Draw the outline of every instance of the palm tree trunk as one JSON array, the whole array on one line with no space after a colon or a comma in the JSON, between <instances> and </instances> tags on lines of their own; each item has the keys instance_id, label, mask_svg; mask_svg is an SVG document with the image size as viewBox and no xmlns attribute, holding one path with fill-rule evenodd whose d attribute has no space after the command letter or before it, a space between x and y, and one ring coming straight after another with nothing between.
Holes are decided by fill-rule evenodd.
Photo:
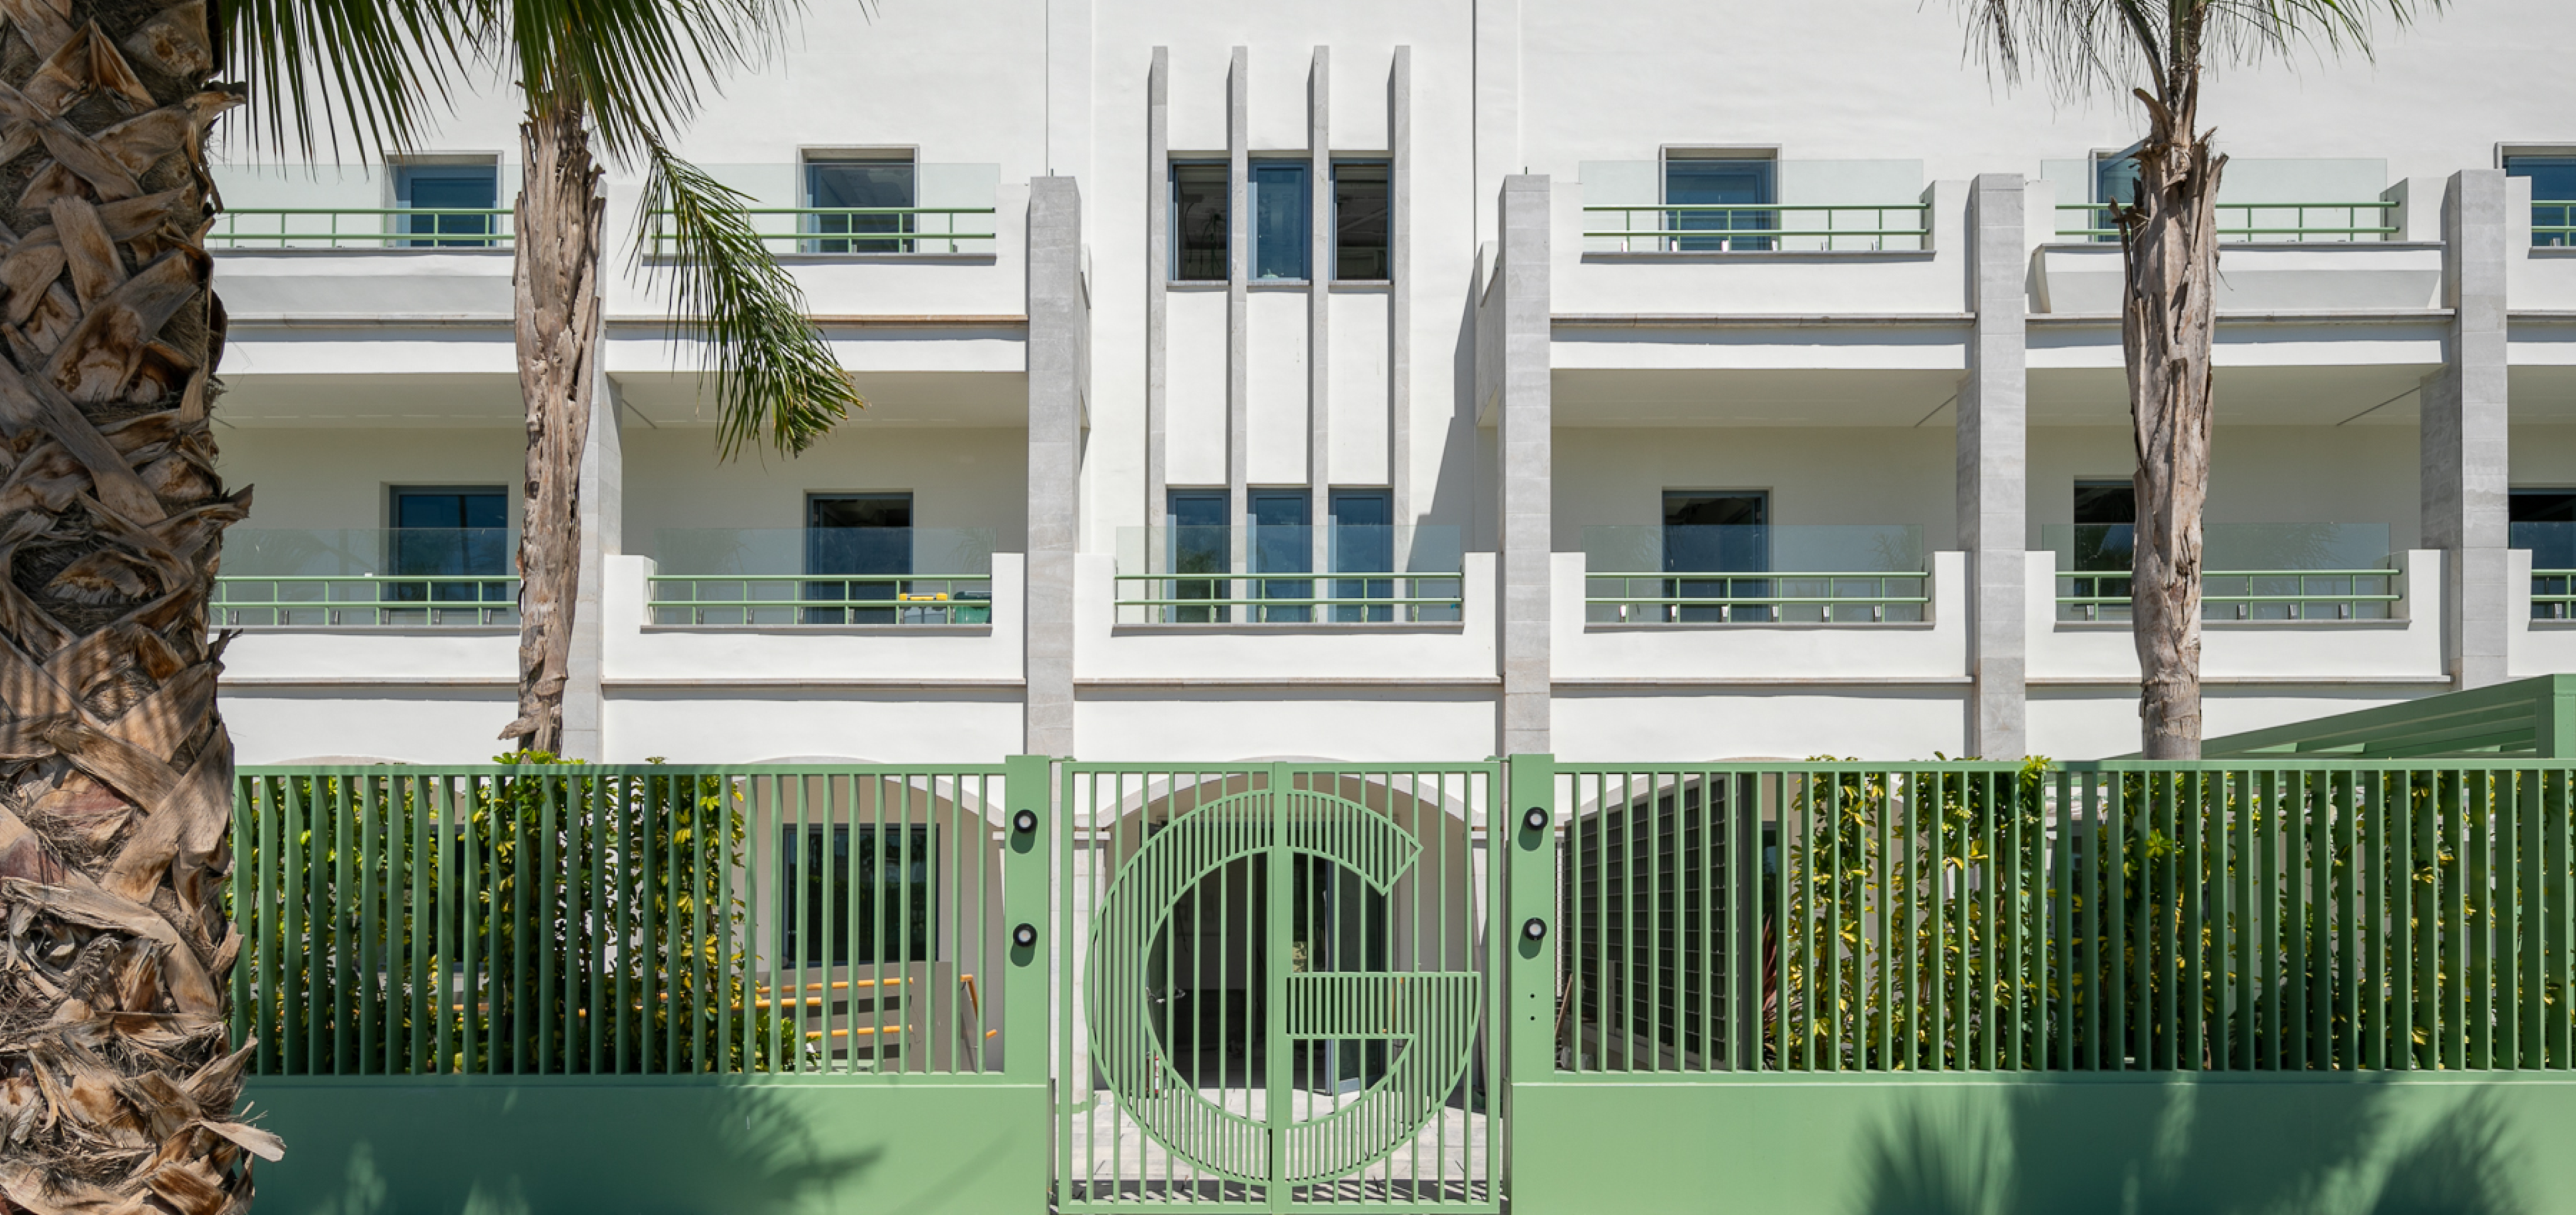
<instances>
[{"instance_id":1,"label":"palm tree trunk","mask_svg":"<svg viewBox=\"0 0 2576 1215\"><path fill-rule=\"evenodd\" d=\"M207 126L239 99L206 87L214 61L206 5L71 3L5 3L10 42L0 67L0 161L12 165L0 205L0 581L0 923L0 1211L141 1210L149 1198L190 1215L240 1209L251 1199L248 1153L275 1159L275 1137L231 1120L248 1052L228 1044L226 981L240 948L223 903L231 862L232 749L214 704L222 645L208 638L207 602L224 528L247 512L249 493L224 493L209 420L225 324L202 243L212 189L203 167Z\"/></svg>"},{"instance_id":2,"label":"palm tree trunk","mask_svg":"<svg viewBox=\"0 0 2576 1215\"><path fill-rule=\"evenodd\" d=\"M559 102L522 125L523 182L516 208L515 264L516 336L526 427L524 502L519 562L522 581L518 716L500 734L528 750L559 753L562 746L562 709L580 568L579 469L588 429L600 341L599 282L605 203L583 113L575 103Z\"/></svg>"},{"instance_id":3,"label":"palm tree trunk","mask_svg":"<svg viewBox=\"0 0 2576 1215\"><path fill-rule=\"evenodd\" d=\"M2214 203L2225 158L2212 153L2207 132L2195 132L2198 79L2197 65L2177 69L2160 98L2138 93L2150 113L2151 132L2137 154L2140 177L2135 205L2120 211L2126 279L2123 325L2137 466L2132 590L2134 637L2142 674L2142 754L2149 759L2198 759L2202 735L2201 680L2202 511L2207 494L2212 424L2213 304L2217 243Z\"/></svg>"}]
</instances>

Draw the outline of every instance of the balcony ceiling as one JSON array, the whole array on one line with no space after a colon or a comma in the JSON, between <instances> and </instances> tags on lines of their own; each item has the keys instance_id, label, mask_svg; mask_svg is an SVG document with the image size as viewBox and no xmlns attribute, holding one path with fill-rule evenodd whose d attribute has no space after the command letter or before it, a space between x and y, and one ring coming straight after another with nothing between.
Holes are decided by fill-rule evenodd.
<instances>
[{"instance_id":1,"label":"balcony ceiling","mask_svg":"<svg viewBox=\"0 0 2576 1215\"><path fill-rule=\"evenodd\" d=\"M2217 421L2227 425L2416 425L2419 418L2416 390L2431 366L2367 365L2290 367L2220 367L2215 373ZM2119 368L2033 368L2029 373L2029 423L2033 426L2127 425L2128 405L2125 371Z\"/></svg>"},{"instance_id":2,"label":"balcony ceiling","mask_svg":"<svg viewBox=\"0 0 2576 1215\"><path fill-rule=\"evenodd\" d=\"M1665 369L1557 370L1552 373L1554 417L1559 426L1723 426L1760 427L1952 425L1961 372L1944 369Z\"/></svg>"},{"instance_id":3,"label":"balcony ceiling","mask_svg":"<svg viewBox=\"0 0 2576 1215\"><path fill-rule=\"evenodd\" d=\"M294 374L225 374L225 390L213 410L218 421L231 427L471 427L516 425L522 415L517 378L506 373L412 373L397 375L330 373Z\"/></svg>"},{"instance_id":4,"label":"balcony ceiling","mask_svg":"<svg viewBox=\"0 0 2576 1215\"><path fill-rule=\"evenodd\" d=\"M1027 376L1020 372L909 372L859 371L852 374L869 407L851 418L854 426L1024 427L1027 419ZM618 373L615 377L632 416L654 426L713 426L713 404L694 371L665 373Z\"/></svg>"}]
</instances>

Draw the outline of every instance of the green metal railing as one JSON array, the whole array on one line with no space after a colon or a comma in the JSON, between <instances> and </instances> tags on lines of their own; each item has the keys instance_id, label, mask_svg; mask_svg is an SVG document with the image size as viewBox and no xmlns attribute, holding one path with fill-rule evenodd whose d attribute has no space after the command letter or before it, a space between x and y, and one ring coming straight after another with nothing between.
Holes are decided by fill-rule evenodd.
<instances>
[{"instance_id":1,"label":"green metal railing","mask_svg":"<svg viewBox=\"0 0 2576 1215\"><path fill-rule=\"evenodd\" d=\"M2203 620L2381 620L2393 618L2394 606L2403 599L2401 573L2382 568L2306 570L2211 570L2203 573ZM2057 575L2058 619L2068 621L2120 621L2129 619L2132 575L2128 572L2059 571Z\"/></svg>"},{"instance_id":2,"label":"green metal railing","mask_svg":"<svg viewBox=\"0 0 2576 1215\"><path fill-rule=\"evenodd\" d=\"M1721 252L1921 250L1929 231L1930 209L1926 203L1879 205L1715 205L1709 204L1585 205L1585 239L1618 240L1618 252ZM1595 215L1618 217L1596 222Z\"/></svg>"},{"instance_id":3,"label":"green metal railing","mask_svg":"<svg viewBox=\"0 0 2576 1215\"><path fill-rule=\"evenodd\" d=\"M991 576L987 574L940 576L898 575L832 575L820 577L656 576L649 579L648 604L655 624L689 626L991 624Z\"/></svg>"},{"instance_id":4,"label":"green metal railing","mask_svg":"<svg viewBox=\"0 0 2576 1215\"><path fill-rule=\"evenodd\" d=\"M2576 569L2534 569L2531 575L2531 614L2533 619L2562 620L2576 618Z\"/></svg>"},{"instance_id":5,"label":"green metal railing","mask_svg":"<svg viewBox=\"0 0 2576 1215\"><path fill-rule=\"evenodd\" d=\"M2576 200L2564 201L2545 201L2535 200L2532 205L2532 244L2539 247L2563 247L2576 245Z\"/></svg>"},{"instance_id":6,"label":"green metal railing","mask_svg":"<svg viewBox=\"0 0 2576 1215\"><path fill-rule=\"evenodd\" d=\"M2394 238L2401 230L2391 222L2400 204L2387 200L2302 203L2221 203L2216 206L2219 239L2227 243L2276 242L2349 242L2384 241ZM2059 216L2058 236L2116 243L2122 233L2112 219L2115 203L2074 203L2056 205ZM2078 217L2070 223L2066 216L2071 212Z\"/></svg>"},{"instance_id":7,"label":"green metal railing","mask_svg":"<svg viewBox=\"0 0 2576 1215\"><path fill-rule=\"evenodd\" d=\"M1262 574L1113 574L1118 596L1112 603L1122 623L1418 623L1455 622L1463 619L1463 574L1455 571L1416 573L1359 572Z\"/></svg>"},{"instance_id":8,"label":"green metal railing","mask_svg":"<svg viewBox=\"0 0 2576 1215\"><path fill-rule=\"evenodd\" d=\"M1558 1071L1599 1076L1748 1072L2568 1070L2576 1064L2576 771L2524 762L2095 764L1552 766L1555 907L1513 909L1555 918L1559 1002L1554 1037Z\"/></svg>"},{"instance_id":9,"label":"green metal railing","mask_svg":"<svg viewBox=\"0 0 2576 1215\"><path fill-rule=\"evenodd\" d=\"M206 239L210 249L330 249L353 248L408 249L463 249L508 247L514 238L509 226L513 212L505 208L228 208L218 213L216 226Z\"/></svg>"},{"instance_id":10,"label":"green metal railing","mask_svg":"<svg viewBox=\"0 0 2576 1215\"><path fill-rule=\"evenodd\" d=\"M988 219L983 231L959 230L964 217L994 217L997 213L995 206L976 207L871 207L849 208L786 207L744 208L741 213L762 230L760 239L775 252L822 254L949 254L990 252L988 248L968 248L964 243L996 241L995 223ZM675 235L667 229L673 212L662 210L651 213L651 250L655 256L670 256ZM787 231L767 231L784 225Z\"/></svg>"},{"instance_id":11,"label":"green metal railing","mask_svg":"<svg viewBox=\"0 0 2576 1215\"><path fill-rule=\"evenodd\" d=\"M365 574L340 576L218 575L209 604L213 622L222 627L308 627L351 628L395 626L515 626L518 622L519 581L516 577L378 575Z\"/></svg>"},{"instance_id":12,"label":"green metal railing","mask_svg":"<svg viewBox=\"0 0 2576 1215\"><path fill-rule=\"evenodd\" d=\"M1929 604L1927 572L1804 572L1791 573L1587 573L1586 620L1590 623L1652 624L1695 623L1758 624L1781 623L1920 623Z\"/></svg>"},{"instance_id":13,"label":"green metal railing","mask_svg":"<svg viewBox=\"0 0 2576 1215\"><path fill-rule=\"evenodd\" d=\"M995 1072L1011 919L1044 916L1044 859L1009 861L1005 765L726 768L505 766L243 769L237 781L230 905L243 942L230 974L235 1041L258 1040L251 1070L262 1075L317 1075ZM1034 985L1020 997L1037 1014L1023 1057L1042 1067L1043 991ZM1044 805L1046 768L1020 786ZM1033 863L1028 883L1004 874Z\"/></svg>"}]
</instances>

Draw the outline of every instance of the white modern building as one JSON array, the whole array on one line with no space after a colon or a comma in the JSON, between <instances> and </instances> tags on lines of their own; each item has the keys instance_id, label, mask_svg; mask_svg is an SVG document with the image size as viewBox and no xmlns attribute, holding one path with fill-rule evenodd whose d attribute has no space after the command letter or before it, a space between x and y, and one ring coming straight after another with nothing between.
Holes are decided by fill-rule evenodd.
<instances>
[{"instance_id":1,"label":"white modern building","mask_svg":"<svg viewBox=\"0 0 2576 1215\"><path fill-rule=\"evenodd\" d=\"M1108 0L823 0L767 72L731 82L679 149L748 193L870 406L807 455L719 461L692 350L665 323L631 177L614 179L605 383L584 468L586 580L569 716L575 753L606 760L955 762L1027 751L1102 760L1787 757L2102 756L2134 749L2137 668L2124 619L2131 459L2116 308L2120 261L2098 208L2142 122L2126 98L2069 104L1989 79L1949 5L1873 0L1714 8L1662 0L1439 0L1254 8ZM2217 75L2205 110L2228 154L2205 672L2212 734L2576 667L2576 15L2559 0L2489 0L2382 36L2375 60L2317 55ZM509 308L516 99L471 98L424 152L386 166L278 164L232 148L214 241L230 325L218 418L226 478L258 492L224 554L225 712L243 761L483 759L513 711L512 554L522 440Z\"/></svg>"}]
</instances>

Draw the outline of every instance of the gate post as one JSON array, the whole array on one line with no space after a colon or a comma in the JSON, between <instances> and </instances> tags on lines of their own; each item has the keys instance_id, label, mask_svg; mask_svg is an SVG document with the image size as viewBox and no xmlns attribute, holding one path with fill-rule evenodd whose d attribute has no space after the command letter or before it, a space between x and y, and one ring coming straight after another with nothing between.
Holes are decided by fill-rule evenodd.
<instances>
[{"instance_id":1,"label":"gate post","mask_svg":"<svg viewBox=\"0 0 2576 1215\"><path fill-rule=\"evenodd\" d=\"M1511 934L1508 957L1506 1082L1549 1075L1555 1067L1556 918L1557 853L1554 761L1552 754L1514 755L1508 758L1505 821L1495 824L1496 838L1510 840L1506 853L1507 911L1502 928ZM1531 811L1540 811L1542 826L1530 826ZM1532 924L1537 925L1541 935L1531 935Z\"/></svg>"},{"instance_id":2,"label":"gate post","mask_svg":"<svg viewBox=\"0 0 2576 1215\"><path fill-rule=\"evenodd\" d=\"M1053 842L1062 837L1052 811L1052 760L1046 756L1016 755L1004 759L1004 786L1007 841L1003 856L1004 921L1009 935L1005 992L1003 1075L1014 1081L1044 1085L1049 1077L1048 1007L1052 934L1049 914L1050 862ZM1024 812L1035 817L1030 830L1021 830Z\"/></svg>"}]
</instances>

